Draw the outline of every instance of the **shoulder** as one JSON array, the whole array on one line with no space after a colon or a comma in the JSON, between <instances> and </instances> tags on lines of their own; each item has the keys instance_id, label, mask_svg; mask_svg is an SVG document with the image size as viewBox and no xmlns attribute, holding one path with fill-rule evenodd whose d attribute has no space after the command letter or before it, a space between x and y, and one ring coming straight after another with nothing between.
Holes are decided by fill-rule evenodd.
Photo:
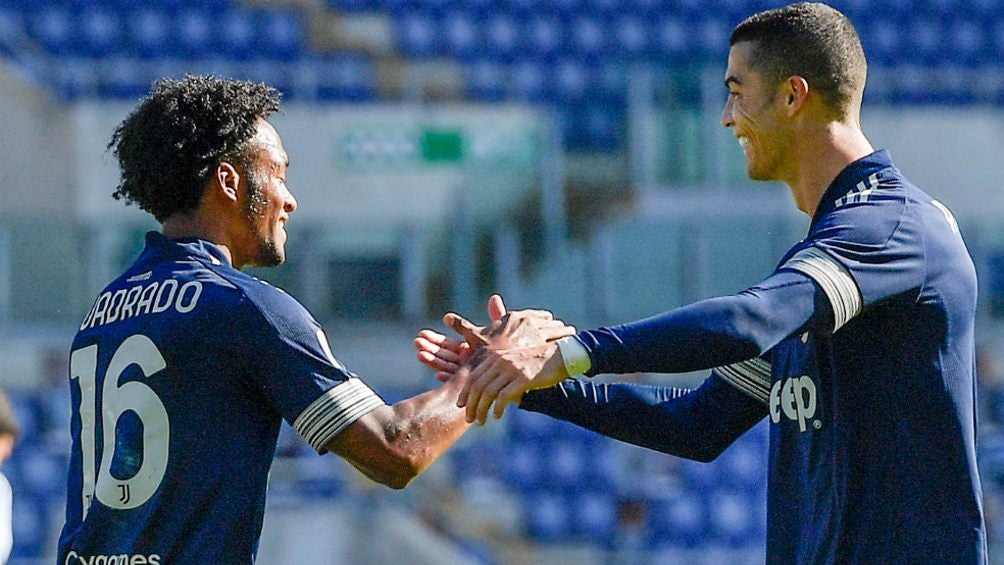
<instances>
[{"instance_id":1,"label":"shoulder","mask_svg":"<svg viewBox=\"0 0 1004 565\"><path fill-rule=\"evenodd\" d=\"M863 176L858 182L848 184L846 192L836 197L831 206L818 218L810 232L810 238L819 241L830 241L863 246L884 246L901 227L904 220L911 212L910 200L917 191L893 166Z\"/></svg>"},{"instance_id":2,"label":"shoulder","mask_svg":"<svg viewBox=\"0 0 1004 565\"><path fill-rule=\"evenodd\" d=\"M241 292L242 306L262 318L270 325L283 332L300 333L308 330L312 335L320 326L306 308L295 298L279 287L273 285L267 281L238 271L239 275L232 279Z\"/></svg>"}]
</instances>

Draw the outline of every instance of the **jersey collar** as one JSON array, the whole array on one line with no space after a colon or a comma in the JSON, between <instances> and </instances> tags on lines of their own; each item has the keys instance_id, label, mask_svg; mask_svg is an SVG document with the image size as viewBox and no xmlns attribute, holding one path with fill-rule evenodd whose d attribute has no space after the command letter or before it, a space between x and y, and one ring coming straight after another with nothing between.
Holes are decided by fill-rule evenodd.
<instances>
[{"instance_id":1,"label":"jersey collar","mask_svg":"<svg viewBox=\"0 0 1004 565\"><path fill-rule=\"evenodd\" d=\"M158 232L153 231L146 233L146 245L148 250L158 254L179 254L196 258L214 265L221 265L232 266L227 256L218 245L210 241L192 237L175 239L169 238Z\"/></svg>"},{"instance_id":2,"label":"jersey collar","mask_svg":"<svg viewBox=\"0 0 1004 565\"><path fill-rule=\"evenodd\" d=\"M846 195L860 183L866 180L871 175L883 170L894 166L888 150L880 149L847 165L834 179L828 187L815 211L812 222L813 226L822 217L831 211L835 207L837 200Z\"/></svg>"}]
</instances>

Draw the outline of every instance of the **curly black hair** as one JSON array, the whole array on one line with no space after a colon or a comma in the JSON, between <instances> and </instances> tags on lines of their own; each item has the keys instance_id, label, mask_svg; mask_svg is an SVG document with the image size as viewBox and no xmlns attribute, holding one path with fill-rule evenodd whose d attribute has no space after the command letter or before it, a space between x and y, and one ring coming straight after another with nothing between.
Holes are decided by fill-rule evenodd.
<instances>
[{"instance_id":1,"label":"curly black hair","mask_svg":"<svg viewBox=\"0 0 1004 565\"><path fill-rule=\"evenodd\" d=\"M108 146L119 161L121 177L113 198L136 204L162 222L177 212L195 210L206 185L218 164L228 158L246 166L248 144L257 131L256 121L278 111L281 93L265 84L207 76L188 76L180 80L164 79L155 82L151 92L117 128Z\"/></svg>"}]
</instances>

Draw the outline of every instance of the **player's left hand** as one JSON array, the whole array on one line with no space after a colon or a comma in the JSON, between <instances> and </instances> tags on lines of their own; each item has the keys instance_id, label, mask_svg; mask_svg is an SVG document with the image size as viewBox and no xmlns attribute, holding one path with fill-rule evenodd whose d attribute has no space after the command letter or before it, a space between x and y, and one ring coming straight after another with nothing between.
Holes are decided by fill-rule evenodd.
<instances>
[{"instance_id":1,"label":"player's left hand","mask_svg":"<svg viewBox=\"0 0 1004 565\"><path fill-rule=\"evenodd\" d=\"M504 349L480 348L468 365L461 367L460 374L470 370L470 375L466 377L458 399L458 406L466 407L466 418L468 422L477 421L479 425L485 424L489 407L495 403L493 414L495 419L500 419L509 403L519 403L525 391L550 387L569 377L556 343L546 342L535 346Z\"/></svg>"}]
</instances>

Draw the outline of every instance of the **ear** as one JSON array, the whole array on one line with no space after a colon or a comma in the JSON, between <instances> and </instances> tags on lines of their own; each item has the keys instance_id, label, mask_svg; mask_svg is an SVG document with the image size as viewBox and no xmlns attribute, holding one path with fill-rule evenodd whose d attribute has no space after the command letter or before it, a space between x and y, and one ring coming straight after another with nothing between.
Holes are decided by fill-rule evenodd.
<instances>
[{"instance_id":1,"label":"ear","mask_svg":"<svg viewBox=\"0 0 1004 565\"><path fill-rule=\"evenodd\" d=\"M784 83L782 87L782 92L788 116L792 116L799 112L807 101L809 96L809 86L807 80L800 76L795 75L788 78Z\"/></svg>"},{"instance_id":2,"label":"ear","mask_svg":"<svg viewBox=\"0 0 1004 565\"><path fill-rule=\"evenodd\" d=\"M219 164L216 169L214 179L222 193L226 198L233 201L237 201L239 196L238 189L240 181L240 173L233 164L224 161Z\"/></svg>"}]
</instances>

